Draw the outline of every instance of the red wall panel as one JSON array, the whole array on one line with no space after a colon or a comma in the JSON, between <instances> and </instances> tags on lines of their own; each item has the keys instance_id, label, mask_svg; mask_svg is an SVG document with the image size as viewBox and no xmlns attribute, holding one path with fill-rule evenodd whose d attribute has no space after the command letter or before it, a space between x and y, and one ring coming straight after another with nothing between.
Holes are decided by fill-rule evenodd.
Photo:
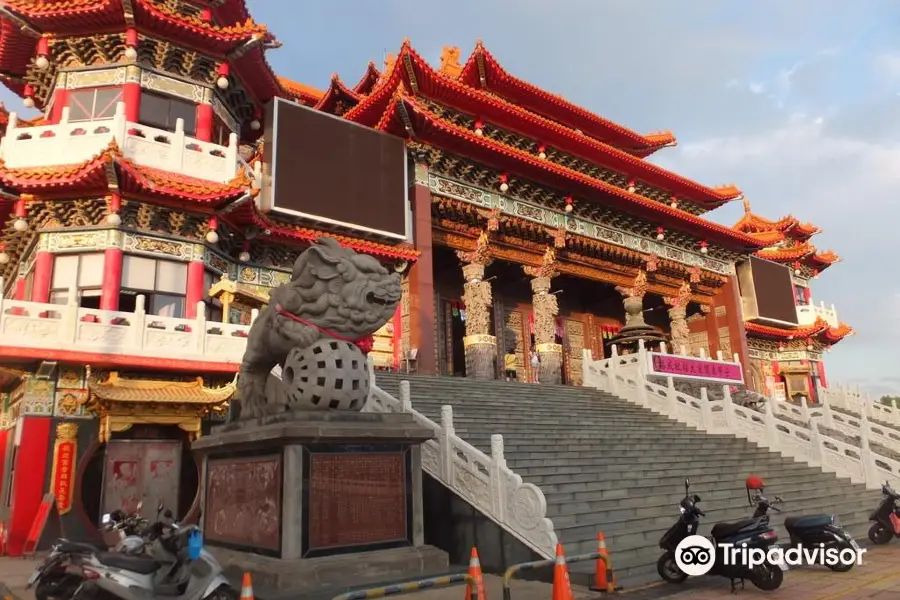
<instances>
[{"instance_id":1,"label":"red wall panel","mask_svg":"<svg viewBox=\"0 0 900 600\"><path fill-rule=\"evenodd\" d=\"M44 494L52 418L48 417L36 417L31 416L23 418L20 444L15 457L12 504L8 526L8 555L13 556L20 556L30 529Z\"/></svg>"}]
</instances>

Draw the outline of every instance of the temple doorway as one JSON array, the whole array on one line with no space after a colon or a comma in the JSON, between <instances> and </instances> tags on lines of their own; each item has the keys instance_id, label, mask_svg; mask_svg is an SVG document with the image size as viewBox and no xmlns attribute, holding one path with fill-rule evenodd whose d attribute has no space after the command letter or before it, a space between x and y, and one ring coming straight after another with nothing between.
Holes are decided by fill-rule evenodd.
<instances>
[{"instance_id":1,"label":"temple doorway","mask_svg":"<svg viewBox=\"0 0 900 600\"><path fill-rule=\"evenodd\" d=\"M174 426L135 426L131 431L113 435L113 439L99 446L87 465L82 476L81 500L88 518L94 525L99 525L101 515L117 509L129 512L136 510L138 502L143 502L142 515L151 519L160 503L182 519L189 514L197 495L200 473L191 453L188 435Z\"/></svg>"},{"instance_id":2,"label":"temple doorway","mask_svg":"<svg viewBox=\"0 0 900 600\"><path fill-rule=\"evenodd\" d=\"M442 375L466 377L465 352L463 339L465 335L465 308L461 301L457 300L441 299L441 312L442 334L439 338L443 341L442 356Z\"/></svg>"}]
</instances>

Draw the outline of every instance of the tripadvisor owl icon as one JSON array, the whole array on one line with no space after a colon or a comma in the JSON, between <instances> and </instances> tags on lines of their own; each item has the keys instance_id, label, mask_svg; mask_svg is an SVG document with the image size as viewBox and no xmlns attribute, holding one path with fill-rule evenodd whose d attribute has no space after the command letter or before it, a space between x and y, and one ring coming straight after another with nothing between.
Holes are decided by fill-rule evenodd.
<instances>
[{"instance_id":1,"label":"tripadvisor owl icon","mask_svg":"<svg viewBox=\"0 0 900 600\"><path fill-rule=\"evenodd\" d=\"M699 576L707 574L714 566L716 550L714 544L708 539L702 536L694 535L685 538L678 545L675 552L675 562L679 569L688 576Z\"/></svg>"}]
</instances>

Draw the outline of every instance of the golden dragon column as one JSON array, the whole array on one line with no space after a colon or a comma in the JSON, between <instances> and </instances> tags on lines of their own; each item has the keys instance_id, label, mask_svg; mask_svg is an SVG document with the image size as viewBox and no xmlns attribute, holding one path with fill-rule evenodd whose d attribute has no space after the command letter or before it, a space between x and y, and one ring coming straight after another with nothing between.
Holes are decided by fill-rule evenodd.
<instances>
[{"instance_id":1,"label":"golden dragon column","mask_svg":"<svg viewBox=\"0 0 900 600\"><path fill-rule=\"evenodd\" d=\"M481 380L487 380L496 378L496 337L491 334L491 320L492 292L490 282L484 281L485 269L492 261L488 231L484 231L479 237L475 249L470 252L457 251L457 256L463 262L464 290L463 299L466 315L464 344L467 376Z\"/></svg>"},{"instance_id":2,"label":"golden dragon column","mask_svg":"<svg viewBox=\"0 0 900 600\"><path fill-rule=\"evenodd\" d=\"M553 384L561 384L561 372L563 356L563 346L556 343L556 317L558 313L558 304L556 295L550 294L551 280L559 274L556 268L556 257L553 248L548 247L539 266L535 267L528 266L524 267L525 273L532 278L531 287L533 292L534 330L535 343L540 362L540 383Z\"/></svg>"}]
</instances>

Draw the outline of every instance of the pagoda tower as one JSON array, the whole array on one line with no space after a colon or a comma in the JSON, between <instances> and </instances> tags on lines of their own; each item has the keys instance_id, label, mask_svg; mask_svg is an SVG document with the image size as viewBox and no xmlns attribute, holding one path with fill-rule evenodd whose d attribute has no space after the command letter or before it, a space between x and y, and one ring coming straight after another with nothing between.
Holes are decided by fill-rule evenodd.
<instances>
[{"instance_id":1,"label":"pagoda tower","mask_svg":"<svg viewBox=\"0 0 900 600\"><path fill-rule=\"evenodd\" d=\"M272 288L288 280L295 257L323 232L268 218L257 210L258 139L263 129L263 105L277 95L310 104L317 91L277 79L265 58L266 51L279 45L265 27L251 20L243 0L99 0L85 2L9 0L0 9L0 79L41 116L27 121L3 111L4 136L0 144L0 320L0 393L7 397L0 427L0 451L11 454L2 480L10 554L20 554L45 490L54 492L68 536L90 535L102 512L162 501L183 518L197 514L197 471L187 445L226 415L250 323ZM388 261L413 262L418 254L412 250L335 235L345 245ZM384 332L373 355L383 364L394 365L393 333Z\"/></svg>"}]
</instances>

